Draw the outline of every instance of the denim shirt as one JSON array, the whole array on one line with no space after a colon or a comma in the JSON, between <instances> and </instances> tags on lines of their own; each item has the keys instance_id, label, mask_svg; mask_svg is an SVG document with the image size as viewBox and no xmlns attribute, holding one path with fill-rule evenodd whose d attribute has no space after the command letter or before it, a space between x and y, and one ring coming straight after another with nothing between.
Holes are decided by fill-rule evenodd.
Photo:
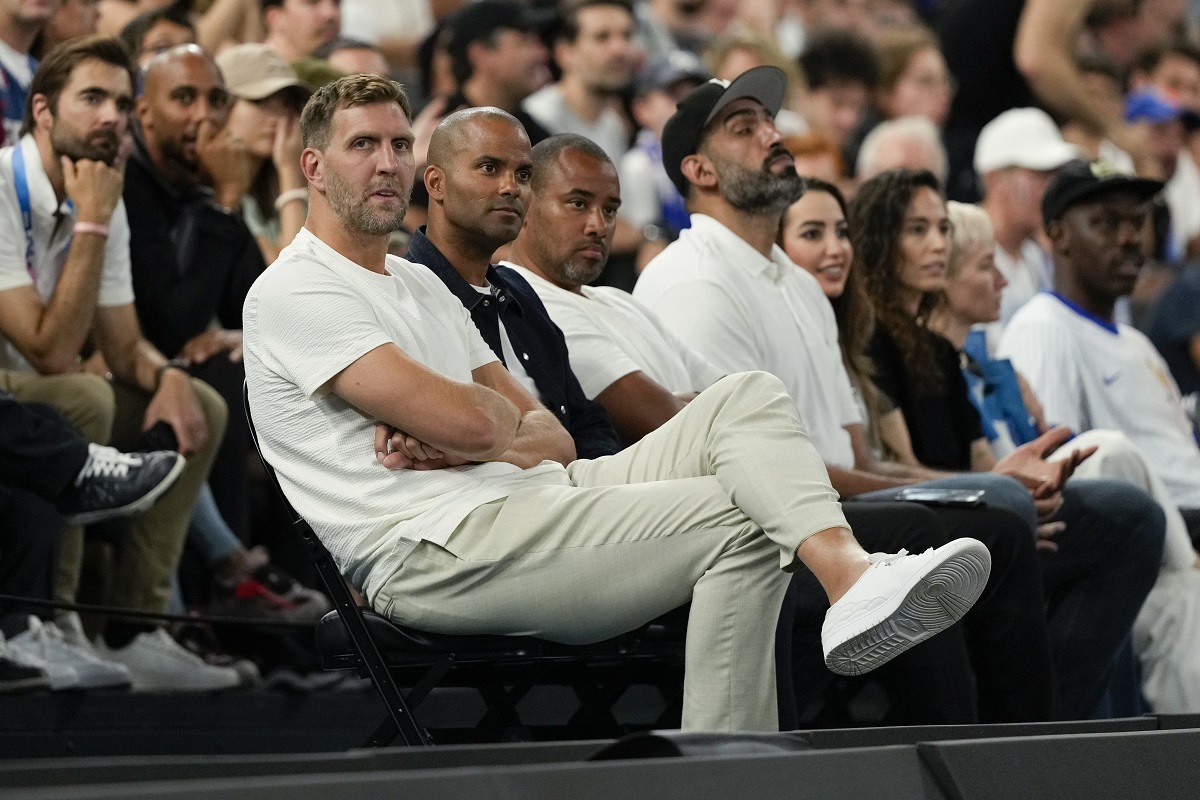
<instances>
[{"instance_id":1,"label":"denim shirt","mask_svg":"<svg viewBox=\"0 0 1200 800\"><path fill-rule=\"evenodd\" d=\"M521 276L509 268L491 265L485 274L494 291L490 297L475 290L426 236L423 225L413 236L406 259L430 269L467 308L482 336L503 364L504 359L499 326L501 317L512 346L539 392L542 402L556 417L573 438L578 458L594 458L615 453L623 447L602 406L585 396L570 366L564 335L554 323L535 292Z\"/></svg>"}]
</instances>

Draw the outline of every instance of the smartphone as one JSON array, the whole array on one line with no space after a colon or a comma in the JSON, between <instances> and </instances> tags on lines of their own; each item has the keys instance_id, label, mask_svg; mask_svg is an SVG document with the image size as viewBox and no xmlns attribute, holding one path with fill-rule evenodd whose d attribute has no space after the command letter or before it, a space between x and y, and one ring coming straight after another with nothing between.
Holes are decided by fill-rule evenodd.
<instances>
[{"instance_id":1,"label":"smartphone","mask_svg":"<svg viewBox=\"0 0 1200 800\"><path fill-rule=\"evenodd\" d=\"M982 505L986 490L978 489L960 489L929 487L909 487L897 491L895 499L899 501L920 503L928 505L947 507L973 507Z\"/></svg>"}]
</instances>

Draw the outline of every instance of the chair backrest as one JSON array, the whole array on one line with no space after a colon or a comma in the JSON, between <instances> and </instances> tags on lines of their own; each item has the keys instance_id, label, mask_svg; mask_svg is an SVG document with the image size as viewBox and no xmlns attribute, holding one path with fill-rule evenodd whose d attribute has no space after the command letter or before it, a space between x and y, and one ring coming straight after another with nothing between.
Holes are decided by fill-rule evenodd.
<instances>
[{"instance_id":1,"label":"chair backrest","mask_svg":"<svg viewBox=\"0 0 1200 800\"><path fill-rule=\"evenodd\" d=\"M350 642L361 665L366 671L383 699L398 733L407 745L432 745L428 736L416 723L402 694L392 678L384 660L366 625L362 612L332 557L310 526L290 503L284 493L274 470L263 454L251 413L248 383L243 384L243 404L252 441L269 479L285 507L293 528L299 536L331 598L336 611L346 629ZM378 744L388 743L381 739Z\"/></svg>"}]
</instances>

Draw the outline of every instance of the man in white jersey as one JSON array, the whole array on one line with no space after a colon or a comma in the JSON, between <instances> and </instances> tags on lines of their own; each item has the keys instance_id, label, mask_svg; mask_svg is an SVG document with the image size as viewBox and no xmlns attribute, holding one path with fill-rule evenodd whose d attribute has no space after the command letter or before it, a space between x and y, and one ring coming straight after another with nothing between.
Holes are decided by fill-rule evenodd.
<instances>
[{"instance_id":1,"label":"man in white jersey","mask_svg":"<svg viewBox=\"0 0 1200 800\"><path fill-rule=\"evenodd\" d=\"M1002 338L999 351L1026 377L1042 404L1046 419L1078 431L1100 428L1121 430L1141 449L1183 513L1194 541L1200 533L1200 454L1177 387L1164 360L1142 333L1113 319L1114 303L1132 290L1144 260L1142 237L1151 198L1161 190L1162 184L1125 175L1106 162L1073 162L1063 169L1047 190L1042 208L1045 226L1054 248L1056 291L1039 294L1014 316Z\"/></svg>"},{"instance_id":2,"label":"man in white jersey","mask_svg":"<svg viewBox=\"0 0 1200 800\"><path fill-rule=\"evenodd\" d=\"M1019 567L997 571L993 584L1003 572L1016 608L1036 606L1039 614L1019 616L1030 632L1020 636L1015 620L1007 634L1021 644L1004 645L999 638L973 660L977 668L1010 660L1006 674L992 675L1002 694L1021 696L1010 684L1018 666L1028 669L1027 684L1036 683L1036 668L1011 661L1011 651L1048 634L1055 661L1056 715L1066 718L1089 718L1106 690L1114 655L1125 639L1157 573L1162 539L1161 512L1148 495L1111 481L1041 482L1046 473L1040 456L1066 441L1066 429L1050 432L1016 462L1001 459L991 474L973 473L951 477L925 468L879 462L866 448L864 427L842 359L833 311L813 275L795 265L774 242L783 213L803 187L772 118L786 92L786 79L776 67L757 67L730 82L710 81L683 98L664 131L664 164L691 210L692 225L646 267L633 292L677 336L725 373L761 368L779 377L798 404L815 448L823 456L832 484L843 497L895 498L896 488L939 478L937 488L983 489L987 504L1033 519L1031 495L1037 499L1042 523L1051 523L1057 551L1038 560L1030 533L1013 526L970 532L991 547L996 564L1014 562ZM1104 556L1108 546L1123 554L1119 559Z\"/></svg>"},{"instance_id":3,"label":"man in white jersey","mask_svg":"<svg viewBox=\"0 0 1200 800\"><path fill-rule=\"evenodd\" d=\"M863 637L882 636L889 654L931 635L965 612L984 584L991 560L980 543L953 544L922 556L870 557L854 541L796 411L777 380L759 373L722 380L654 436L611 457L576 462L569 434L502 368L461 304L426 268L387 255L388 236L403 220L415 169L407 99L398 83L363 74L340 79L313 94L302 116L302 165L312 190L306 227L255 284L245 303L244 324L250 403L264 449L292 503L311 523L341 568L377 610L398 621L435 632L534 635L565 642L589 642L627 631L691 599L682 724L693 729L770 729L777 726L773 626L792 568L808 565L834 602L823 633L827 662L845 672L861 671L883 662L884 654ZM935 605L935 624L917 622L932 581L956 600ZM911 636L897 635L897 617L924 629Z\"/></svg>"}]
</instances>

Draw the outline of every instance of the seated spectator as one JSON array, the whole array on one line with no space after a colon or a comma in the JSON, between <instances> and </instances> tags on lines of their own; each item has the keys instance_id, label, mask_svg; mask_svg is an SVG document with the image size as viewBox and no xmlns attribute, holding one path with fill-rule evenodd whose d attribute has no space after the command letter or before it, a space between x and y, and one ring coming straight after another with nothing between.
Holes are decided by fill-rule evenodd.
<instances>
[{"instance_id":1,"label":"seated spectator","mask_svg":"<svg viewBox=\"0 0 1200 800\"><path fill-rule=\"evenodd\" d=\"M415 166L407 147L369 148L370 169L352 178L347 150L367 132L374 142L411 144L407 101L398 85L356 75L321 89L306 106L304 166L312 187L309 224L286 263L276 263L256 284L245 305L249 393L264 450L299 512L310 520L347 576L381 612L402 623L443 633L530 634L567 642L589 642L629 630L691 599L682 725L688 729L776 730L773 627L789 579L783 571L806 563L834 601L823 636L827 663L846 673L877 666L885 656L859 632L887 640L887 657L913 642L884 634L895 614L909 617L910 603L897 596L896 587L954 567L964 574L953 603L931 603L939 620L926 626L926 638L949 622L946 606L966 612L988 574L988 553L976 542L955 543L921 557L871 558L854 542L796 412L776 380L762 374L726 378L694 401L655 436L607 459L575 460L571 437L500 364L458 301L424 269L386 255L389 233L400 224ZM376 464L351 452L330 460L331 442L368 442L379 421L398 430L391 438L375 436ZM530 190L512 164L497 164L497 185L517 181L509 197L523 208ZM344 181L367 200L353 207L326 189ZM505 229L523 215L512 209L483 224ZM492 198L446 214L487 215ZM487 111L493 134L520 129ZM443 177L429 178L431 197L440 201ZM311 435L293 436L296 425Z\"/></svg>"},{"instance_id":2,"label":"seated spectator","mask_svg":"<svg viewBox=\"0 0 1200 800\"><path fill-rule=\"evenodd\" d=\"M240 204L243 219L257 242L265 263L272 263L303 226L307 208L307 188L299 166L300 154L299 113L312 90L296 75L295 70L265 45L249 43L226 48L216 59L227 90L234 98L224 130L232 140L243 142L246 149L251 182Z\"/></svg>"},{"instance_id":3,"label":"seated spectator","mask_svg":"<svg viewBox=\"0 0 1200 800\"><path fill-rule=\"evenodd\" d=\"M910 116L921 116L930 120L939 130L948 118L953 91L953 84L934 33L921 26L888 30L876 41L881 67L879 84L874 93L875 104L884 120Z\"/></svg>"},{"instance_id":4,"label":"seated spectator","mask_svg":"<svg viewBox=\"0 0 1200 800\"><path fill-rule=\"evenodd\" d=\"M46 21L32 50L36 58L42 58L57 45L75 38L96 33L97 11L97 0L62 0L54 14Z\"/></svg>"},{"instance_id":5,"label":"seated spectator","mask_svg":"<svg viewBox=\"0 0 1200 800\"><path fill-rule=\"evenodd\" d=\"M1072 480L1050 504L1039 498L1038 548L1044 550L1039 571L1047 601L1044 611L1055 668L1055 717L1084 718L1112 713L1102 708L1117 655L1157 571L1162 545L1162 515L1152 500L1133 488L1114 483ZM847 218L834 192L815 190L799 199L795 218L808 220L811 231L823 230L824 247L800 239L791 249L809 270L815 271L828 259L837 262L844 246L829 238L842 218L849 222L852 265L847 277L851 284L862 283L878 317L876 339L894 317L874 294L879 268L884 246L898 258L903 251L894 243L901 225L910 224L917 230L925 230L923 218L907 220L904 210L892 209L885 218L878 211L865 218L855 216L860 202L875 199L874 191L888 179L881 177L861 187ZM866 374L892 407L893 425L880 425L881 433L913 427L911 408L916 407L935 415L940 407L925 384L917 384L921 399L911 405L894 388L895 361L872 357L864 362L863 350L857 350L855 373ZM848 330L851 313L863 313L857 289L846 290L839 305L842 330ZM1099 541L1110 541L1131 560L1118 566L1111 565L1092 548ZM1066 440L1067 431L1058 431L1041 438L1040 453L1048 453ZM907 459L906 464L877 469L927 469L930 462ZM1092 616L1079 616L1079 608L1097 608L1106 603L1105 611ZM944 464L942 469L969 470L972 464ZM893 284L881 290L889 297L897 294ZM1123 708L1134 708L1133 698L1123 698ZM892 450L908 452L906 448L893 443ZM954 375L959 375L957 359L953 360ZM1089 631L1084 635L1075 625L1084 625ZM954 439L943 431L940 441ZM873 202L864 209L874 211L877 207ZM1087 636L1087 646L1076 636ZM1117 520L1114 512L1129 516ZM1086 456L1090 449L1075 454Z\"/></svg>"},{"instance_id":6,"label":"seated spectator","mask_svg":"<svg viewBox=\"0 0 1200 800\"><path fill-rule=\"evenodd\" d=\"M1142 236L1151 198L1163 188L1159 182L1128 177L1104 162L1077 162L1065 166L1047 191L1041 208L1055 263L1055 293L1041 293L1015 315L999 344L998 355L1010 358L1038 396L1047 419L1081 432L1097 428L1121 430L1142 450L1183 514L1194 542L1200 539L1200 452L1169 368L1144 334L1113 320L1113 305L1132 290L1143 262Z\"/></svg>"},{"instance_id":7,"label":"seated spectator","mask_svg":"<svg viewBox=\"0 0 1200 800\"><path fill-rule=\"evenodd\" d=\"M684 51L698 57L708 42L699 18L704 3L696 0L648 0L634 5L639 45L646 54L648 59L665 58L678 51Z\"/></svg>"},{"instance_id":8,"label":"seated spectator","mask_svg":"<svg viewBox=\"0 0 1200 800\"><path fill-rule=\"evenodd\" d=\"M700 61L689 53L679 51L668 57L652 61L643 68L635 82L631 113L639 127L632 148L617 162L625 195L618 214L636 231L641 231L644 244L638 249L637 271L690 224L683 199L669 178L662 163L662 128L675 110L678 99L710 77Z\"/></svg>"},{"instance_id":9,"label":"seated spectator","mask_svg":"<svg viewBox=\"0 0 1200 800\"><path fill-rule=\"evenodd\" d=\"M120 37L140 67L144 68L149 60L158 54L184 44L193 44L197 42L196 29L187 10L180 4L176 3L140 13L120 29Z\"/></svg>"},{"instance_id":10,"label":"seated spectator","mask_svg":"<svg viewBox=\"0 0 1200 800\"><path fill-rule=\"evenodd\" d=\"M313 56L326 61L341 73L346 75L355 74L372 74L387 76L391 70L387 59L379 48L362 40L340 37L320 47Z\"/></svg>"},{"instance_id":11,"label":"seated spectator","mask_svg":"<svg viewBox=\"0 0 1200 800\"><path fill-rule=\"evenodd\" d=\"M1169 367L1171 374L1185 398L1191 397L1191 414L1194 424L1198 418L1195 410L1196 399L1200 397L1200 265L1192 262L1184 265L1176 277L1162 293L1151 311L1146 329L1146 333Z\"/></svg>"},{"instance_id":12,"label":"seated spectator","mask_svg":"<svg viewBox=\"0 0 1200 800\"><path fill-rule=\"evenodd\" d=\"M320 47L338 36L341 29L340 0L261 0L262 18L266 33L263 43L275 51L287 62L294 63L311 56Z\"/></svg>"},{"instance_id":13,"label":"seated spectator","mask_svg":"<svg viewBox=\"0 0 1200 800\"><path fill-rule=\"evenodd\" d=\"M365 73L386 75L394 71L410 75L416 72L418 49L423 39L433 31L435 23L435 4L439 15L454 11L462 4L462 0L440 0L436 4L426 0L341 0L341 36L367 44L373 62L378 55L383 57L383 68L362 69L366 64L359 63L357 69L338 68L347 74Z\"/></svg>"},{"instance_id":14,"label":"seated spectator","mask_svg":"<svg viewBox=\"0 0 1200 800\"><path fill-rule=\"evenodd\" d=\"M165 611L192 509L211 467L225 428L226 406L217 393L172 363L143 335L135 307L130 265L128 216L121 196L123 177L114 165L128 131L133 104L134 69L120 40L86 36L57 47L34 76L24 126L28 133L0 156L0 224L5 251L0 256L0 329L5 340L0 363L0 383L20 401L43 401L61 410L86 439L135 451L148 428L169 429L188 460L180 479L154 508L129 518L116 564L111 606L158 613ZM98 647L101 655L129 667L135 688L200 690L233 686L237 675L210 669L176 646L160 626L115 619L108 620ZM83 554L82 530L74 526L63 535L56 600L75 600ZM113 380L76 371L85 341L91 335ZM22 196L28 197L31 226L23 224Z\"/></svg>"},{"instance_id":15,"label":"seated spectator","mask_svg":"<svg viewBox=\"0 0 1200 800\"><path fill-rule=\"evenodd\" d=\"M211 485L224 517L241 536L249 536L249 499L246 484L246 457L249 446L248 433L239 402L244 375L241 364L241 304L250 285L264 267L262 255L244 221L232 211L240 210L248 184L250 159L246 142L236 140L228 122L230 98L216 64L195 45L185 45L153 57L144 73L144 94L138 99L134 149L126 169L124 204L130 211L130 260L137 318L149 341L175 361L170 363L216 387L230 411L230 421L219 447ZM278 73L264 76L262 82L280 84L294 79ZM205 168L214 182L211 190L200 181Z\"/></svg>"},{"instance_id":16,"label":"seated spectator","mask_svg":"<svg viewBox=\"0 0 1200 800\"><path fill-rule=\"evenodd\" d=\"M834 183L841 181L845 173L844 161L840 150L834 141L824 134L814 131L803 134L789 136L784 139L784 145L792 155L799 174L807 176L811 175L827 182Z\"/></svg>"},{"instance_id":17,"label":"seated spectator","mask_svg":"<svg viewBox=\"0 0 1200 800\"><path fill-rule=\"evenodd\" d=\"M1090 97L1100 105L1106 118L1121 119L1123 115L1126 84L1124 72L1113 60L1100 53L1082 53L1075 57L1074 65ZM1064 139L1080 148L1084 158L1090 159L1103 158L1112 162L1128 173L1134 173L1135 167L1132 157L1113 142L1102 129L1093 128L1082 117L1068 114L1061 119L1060 128Z\"/></svg>"},{"instance_id":18,"label":"seated spectator","mask_svg":"<svg viewBox=\"0 0 1200 800\"><path fill-rule=\"evenodd\" d=\"M522 278L507 267L491 265L491 256L518 236L527 208L531 170L529 141L516 118L496 109L468 109L452 114L441 123L430 141L429 162L424 178L430 199L429 224L414 233L407 258L430 269L468 310L484 340L518 382L545 406L571 435L579 458L594 458L618 452L622 446L602 407L585 397L570 366L566 344L536 294ZM482 159L485 168L473 170L470 165Z\"/></svg>"},{"instance_id":19,"label":"seated spectator","mask_svg":"<svg viewBox=\"0 0 1200 800\"><path fill-rule=\"evenodd\" d=\"M845 151L867 114L871 95L880 82L880 66L877 54L871 42L859 34L847 30L832 29L813 35L799 59L807 85L806 116L814 129L830 137Z\"/></svg>"},{"instance_id":20,"label":"seated spectator","mask_svg":"<svg viewBox=\"0 0 1200 800\"><path fill-rule=\"evenodd\" d=\"M1141 683L1152 711L1163 713L1190 713L1200 707L1200 609L1200 557L1193 548L1185 523L1169 493L1137 448L1119 431L1092 430L1072 440L1080 446L1097 445L1097 452L1076 470L1077 477L1107 477L1131 483L1149 493L1162 508L1167 522L1163 562L1158 579L1134 625L1133 642L1141 664ZM947 209L953 226L952 246L947 264L945 288L928 319L928 327L951 342L962 353L964 375L993 451L1000 456L1048 429L1037 398L1007 360L989 358L980 331L972 331L973 326L995 320L1000 310L1004 277L996 268L993 255L997 248L988 217L978 207L950 202Z\"/></svg>"},{"instance_id":21,"label":"seated spectator","mask_svg":"<svg viewBox=\"0 0 1200 800\"><path fill-rule=\"evenodd\" d=\"M525 111L550 133L575 133L597 141L615 162L627 151L631 135L630 127L621 107L621 95L630 88L636 70L635 51L633 47L634 20L629 0L574 0L566 4L554 39L553 58L562 75L559 81L543 87L523 100L522 105Z\"/></svg>"},{"instance_id":22,"label":"seated spectator","mask_svg":"<svg viewBox=\"0 0 1200 800\"><path fill-rule=\"evenodd\" d=\"M1025 108L1006 111L984 126L975 148L974 165L983 189L982 207L989 217L996 239L995 265L1005 280L1000 317L988 327L987 338L990 347L994 350L1004 326L1014 313L1037 293L1051 287L1051 263L1037 238L1041 228L1040 204L1046 188L1057 169L1080 154L1078 148L1065 142L1051 118L1040 109Z\"/></svg>"},{"instance_id":23,"label":"seated spectator","mask_svg":"<svg viewBox=\"0 0 1200 800\"><path fill-rule=\"evenodd\" d=\"M880 123L864 139L856 161L856 178L861 183L869 180L882 173L898 169L928 170L941 180L947 175L948 165L947 156L935 126L925 117L905 117Z\"/></svg>"},{"instance_id":24,"label":"seated spectator","mask_svg":"<svg viewBox=\"0 0 1200 800\"><path fill-rule=\"evenodd\" d=\"M46 3L27 10L20 4L5 4L0 7L0 88L4 92L0 108L3 118L3 137L0 137L0 145L13 145L19 140L32 79L38 64L31 51L44 26L57 10L57 3Z\"/></svg>"}]
</instances>

